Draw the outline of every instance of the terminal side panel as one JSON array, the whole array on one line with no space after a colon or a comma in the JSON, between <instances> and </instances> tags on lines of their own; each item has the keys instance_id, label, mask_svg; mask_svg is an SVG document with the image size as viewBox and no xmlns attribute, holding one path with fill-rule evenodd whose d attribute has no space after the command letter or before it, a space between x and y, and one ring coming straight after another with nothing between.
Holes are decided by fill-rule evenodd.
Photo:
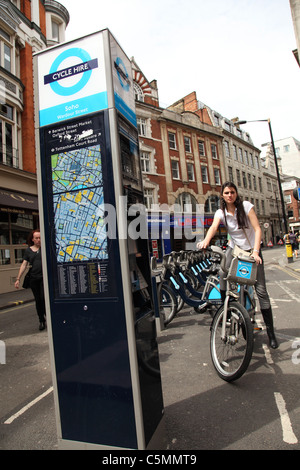
<instances>
[{"instance_id":1,"label":"terminal side panel","mask_svg":"<svg viewBox=\"0 0 300 470\"><path fill-rule=\"evenodd\" d=\"M41 129L41 162L44 197L44 211L47 263L51 317L62 439L126 448L137 448L133 396L130 369L118 240L114 234L115 226L110 226L111 236L107 238L107 209L115 206L109 130L104 112Z\"/></svg>"}]
</instances>

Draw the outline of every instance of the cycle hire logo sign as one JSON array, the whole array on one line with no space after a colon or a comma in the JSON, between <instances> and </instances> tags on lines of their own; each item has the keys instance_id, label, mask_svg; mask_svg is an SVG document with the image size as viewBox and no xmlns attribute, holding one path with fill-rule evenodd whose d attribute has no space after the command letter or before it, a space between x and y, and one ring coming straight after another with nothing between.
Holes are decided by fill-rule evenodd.
<instances>
[{"instance_id":1,"label":"cycle hire logo sign","mask_svg":"<svg viewBox=\"0 0 300 470\"><path fill-rule=\"evenodd\" d=\"M237 268L237 276L244 279L251 279L252 265L251 263L243 262L239 260Z\"/></svg>"},{"instance_id":2,"label":"cycle hire logo sign","mask_svg":"<svg viewBox=\"0 0 300 470\"><path fill-rule=\"evenodd\" d=\"M108 107L104 58L103 37L101 33L88 37L42 53L38 57L38 71L40 106L40 125L41 127L99 111Z\"/></svg>"}]
</instances>

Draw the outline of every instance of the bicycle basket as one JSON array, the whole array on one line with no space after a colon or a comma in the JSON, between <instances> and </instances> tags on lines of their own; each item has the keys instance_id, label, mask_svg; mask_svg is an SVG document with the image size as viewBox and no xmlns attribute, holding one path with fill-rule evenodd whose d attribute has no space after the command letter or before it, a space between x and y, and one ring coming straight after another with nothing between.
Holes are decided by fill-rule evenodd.
<instances>
[{"instance_id":1,"label":"bicycle basket","mask_svg":"<svg viewBox=\"0 0 300 470\"><path fill-rule=\"evenodd\" d=\"M228 274L226 279L230 281L236 282L240 284L254 285L256 281L257 269L257 265L254 259L248 258L238 257L233 258L229 269Z\"/></svg>"}]
</instances>

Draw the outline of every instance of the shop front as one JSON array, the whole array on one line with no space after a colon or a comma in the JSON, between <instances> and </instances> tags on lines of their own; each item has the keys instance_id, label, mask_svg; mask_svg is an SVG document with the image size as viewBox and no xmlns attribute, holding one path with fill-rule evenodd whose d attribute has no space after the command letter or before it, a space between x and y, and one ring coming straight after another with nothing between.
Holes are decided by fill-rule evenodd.
<instances>
[{"instance_id":1,"label":"shop front","mask_svg":"<svg viewBox=\"0 0 300 470\"><path fill-rule=\"evenodd\" d=\"M1 188L0 189L0 294L15 291L14 283L21 263L22 263L24 252L27 247L27 240L31 231L39 226L38 219L38 200L37 196Z\"/></svg>"}]
</instances>

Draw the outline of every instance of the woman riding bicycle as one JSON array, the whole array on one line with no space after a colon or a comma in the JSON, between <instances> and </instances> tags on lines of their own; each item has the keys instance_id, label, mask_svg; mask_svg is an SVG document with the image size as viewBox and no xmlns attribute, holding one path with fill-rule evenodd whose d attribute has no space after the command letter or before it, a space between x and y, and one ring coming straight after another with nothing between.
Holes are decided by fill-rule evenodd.
<instances>
[{"instance_id":1,"label":"woman riding bicycle","mask_svg":"<svg viewBox=\"0 0 300 470\"><path fill-rule=\"evenodd\" d=\"M276 349L278 346L274 331L272 310L268 293L266 287L265 275L262 256L260 248L262 233L253 205L248 201L242 201L238 194L237 188L233 182L227 182L222 185L221 194L221 208L216 211L212 226L210 227L204 240L196 244L199 249L208 248L210 242L215 235L221 222L225 225L230 236L229 244L226 253L226 267L229 267L233 257L232 252L235 244L240 248L248 251L252 250L252 256L255 260L257 264L257 279L255 287L261 310L262 315L267 329L270 347ZM225 274L221 271L220 276L220 282L221 296L223 301L225 300L226 288Z\"/></svg>"}]
</instances>

